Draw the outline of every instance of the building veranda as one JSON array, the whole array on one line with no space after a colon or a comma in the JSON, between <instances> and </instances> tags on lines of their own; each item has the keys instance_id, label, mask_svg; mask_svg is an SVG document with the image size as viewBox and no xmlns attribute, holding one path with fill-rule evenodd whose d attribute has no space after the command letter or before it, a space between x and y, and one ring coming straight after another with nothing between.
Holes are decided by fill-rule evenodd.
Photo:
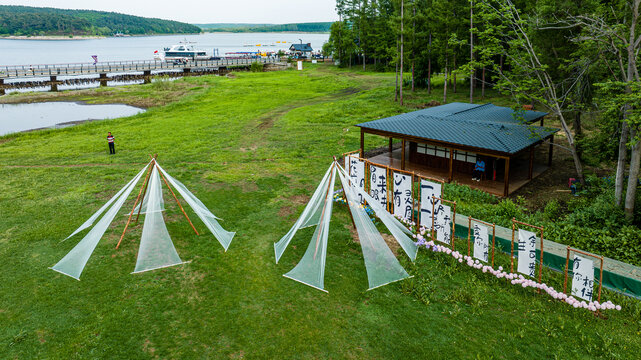
<instances>
[{"instance_id":1,"label":"building veranda","mask_svg":"<svg viewBox=\"0 0 641 360\"><path fill-rule=\"evenodd\" d=\"M546 170L552 163L554 133L560 130L543 126L543 119L548 113L529 110L516 111L510 108L486 104L451 103L358 124L361 130L360 145L360 157L364 159L365 133L389 138L388 151L365 159L372 163L412 172L416 174L449 182L455 181L500 196L507 196L523 186ZM472 175L477 161L484 161L485 168L479 181L472 180ZM547 159L535 159L535 148L548 143ZM393 146L394 140L400 140L400 147Z\"/></svg>"}]
</instances>

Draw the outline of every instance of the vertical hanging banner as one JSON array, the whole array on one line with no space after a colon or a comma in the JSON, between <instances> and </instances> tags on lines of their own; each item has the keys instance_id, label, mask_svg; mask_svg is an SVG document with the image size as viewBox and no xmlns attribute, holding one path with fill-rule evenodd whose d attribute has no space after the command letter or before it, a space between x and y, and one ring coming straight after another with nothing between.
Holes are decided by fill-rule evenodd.
<instances>
[{"instance_id":1,"label":"vertical hanging banner","mask_svg":"<svg viewBox=\"0 0 641 360\"><path fill-rule=\"evenodd\" d=\"M350 182L351 186L357 187L364 190L365 188L365 162L354 156L349 155L349 172ZM360 203L364 203L362 197L359 193L358 196Z\"/></svg>"},{"instance_id":2,"label":"vertical hanging banner","mask_svg":"<svg viewBox=\"0 0 641 360\"><path fill-rule=\"evenodd\" d=\"M434 229L436 232L436 240L445 243L449 245L451 244L451 230L452 220L451 207L443 204L439 204L438 207L435 207L435 218Z\"/></svg>"},{"instance_id":3,"label":"vertical hanging banner","mask_svg":"<svg viewBox=\"0 0 641 360\"><path fill-rule=\"evenodd\" d=\"M488 227L475 223L473 227L474 250L473 257L487 263L489 255L489 244Z\"/></svg>"},{"instance_id":4,"label":"vertical hanging banner","mask_svg":"<svg viewBox=\"0 0 641 360\"><path fill-rule=\"evenodd\" d=\"M536 235L532 232L521 229L518 230L518 263L517 270L518 272L533 278L535 277L536 263Z\"/></svg>"},{"instance_id":5,"label":"vertical hanging banner","mask_svg":"<svg viewBox=\"0 0 641 360\"><path fill-rule=\"evenodd\" d=\"M384 208L387 208L387 198L388 194L387 187L387 168L371 165L369 166L370 172L370 196L376 201Z\"/></svg>"},{"instance_id":6,"label":"vertical hanging banner","mask_svg":"<svg viewBox=\"0 0 641 360\"><path fill-rule=\"evenodd\" d=\"M592 260L576 255L575 254L573 262L572 295L578 297L587 301L591 301L592 299L594 284L594 268Z\"/></svg>"},{"instance_id":7,"label":"vertical hanging banner","mask_svg":"<svg viewBox=\"0 0 641 360\"><path fill-rule=\"evenodd\" d=\"M402 218L410 220L412 219L413 202L412 191L412 175L403 173L393 172L393 179L394 183L393 192L394 197L393 200L393 215L402 217Z\"/></svg>"},{"instance_id":8,"label":"vertical hanging banner","mask_svg":"<svg viewBox=\"0 0 641 360\"><path fill-rule=\"evenodd\" d=\"M420 202L421 206L420 213L420 225L427 228L431 228L433 222L432 209L438 207L441 201L433 198L442 198L442 186L440 183L432 182L421 178L420 187L421 191L420 196Z\"/></svg>"}]
</instances>

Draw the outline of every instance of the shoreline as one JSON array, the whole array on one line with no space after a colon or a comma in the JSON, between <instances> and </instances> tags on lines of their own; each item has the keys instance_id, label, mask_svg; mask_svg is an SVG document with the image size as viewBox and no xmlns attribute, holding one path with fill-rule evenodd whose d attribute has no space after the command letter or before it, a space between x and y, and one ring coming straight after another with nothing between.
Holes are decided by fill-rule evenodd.
<instances>
[{"instance_id":1,"label":"shoreline","mask_svg":"<svg viewBox=\"0 0 641 360\"><path fill-rule=\"evenodd\" d=\"M40 36L10 35L8 36L0 36L0 41L1 39L12 40L54 40L58 41L71 40L81 40L102 39L107 37L105 36L97 36L93 35L87 36L75 35L71 37L67 36L59 35L46 35Z\"/></svg>"}]
</instances>

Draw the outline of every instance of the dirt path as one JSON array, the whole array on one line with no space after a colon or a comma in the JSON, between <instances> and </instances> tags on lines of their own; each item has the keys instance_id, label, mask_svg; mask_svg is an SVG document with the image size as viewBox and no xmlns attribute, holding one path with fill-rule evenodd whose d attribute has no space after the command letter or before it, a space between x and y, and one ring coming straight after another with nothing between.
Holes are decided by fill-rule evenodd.
<instances>
[{"instance_id":1,"label":"dirt path","mask_svg":"<svg viewBox=\"0 0 641 360\"><path fill-rule=\"evenodd\" d=\"M342 90L339 92L320 97L296 101L275 109L265 114L257 119L258 123L257 129L262 130L266 130L272 127L275 121L287 114L289 111L306 106L311 106L327 102L339 100L347 96L358 93L364 89L354 87L350 87Z\"/></svg>"}]
</instances>

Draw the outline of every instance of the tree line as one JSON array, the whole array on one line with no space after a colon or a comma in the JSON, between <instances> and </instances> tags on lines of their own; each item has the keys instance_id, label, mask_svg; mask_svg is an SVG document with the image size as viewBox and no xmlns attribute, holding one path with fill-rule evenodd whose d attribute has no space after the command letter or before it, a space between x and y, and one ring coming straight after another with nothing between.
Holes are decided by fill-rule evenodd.
<instances>
[{"instance_id":1,"label":"tree line","mask_svg":"<svg viewBox=\"0 0 641 360\"><path fill-rule=\"evenodd\" d=\"M316 22L312 23L302 23L280 24L206 24L201 26L206 32L315 32L328 33L330 30L331 22Z\"/></svg>"},{"instance_id":2,"label":"tree line","mask_svg":"<svg viewBox=\"0 0 641 360\"><path fill-rule=\"evenodd\" d=\"M108 36L118 33L133 35L155 34L192 33L202 32L199 27L181 22L166 20L133 16L117 13L86 10L69 10L49 8L41 8L22 6L6 6L0 5L0 35L34 36L39 35L91 35Z\"/></svg>"},{"instance_id":3,"label":"tree line","mask_svg":"<svg viewBox=\"0 0 641 360\"><path fill-rule=\"evenodd\" d=\"M411 91L418 86L432 91L434 73L443 78L443 102L447 102L448 91L457 91L457 76L468 87L470 103L483 97L486 87L492 87L514 98L516 105L530 104L546 110L560 122L563 133L568 141L567 151L571 152L578 179L584 184L584 164L587 159L593 162L608 160L616 162L613 202L622 207L628 220L633 218L641 161L641 88L638 59L641 47L641 30L639 26L639 0L337 0L336 5L339 20L331 25L330 38L322 50L339 61L341 66L369 66L382 71L396 70L397 84L394 96L402 105L404 89ZM595 127L586 135L584 118L596 118Z\"/></svg>"}]
</instances>

